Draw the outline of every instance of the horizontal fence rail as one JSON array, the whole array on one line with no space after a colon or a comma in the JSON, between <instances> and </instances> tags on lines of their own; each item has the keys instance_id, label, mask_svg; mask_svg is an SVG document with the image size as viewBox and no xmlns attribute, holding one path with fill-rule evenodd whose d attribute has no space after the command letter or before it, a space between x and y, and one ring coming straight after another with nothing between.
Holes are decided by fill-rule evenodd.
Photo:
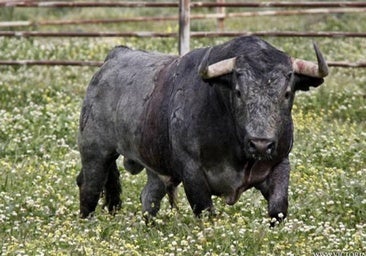
<instances>
[{"instance_id":1,"label":"horizontal fence rail","mask_svg":"<svg viewBox=\"0 0 366 256\"><path fill-rule=\"evenodd\" d=\"M19 66L35 66L33 65L42 66L86 66L99 67L105 62L101 61L81 61L59 60L7 60L9 61L0 60L0 65ZM329 67L355 68L365 68L366 66L366 61L362 62L357 62L355 63L343 61L328 61L327 63Z\"/></svg>"},{"instance_id":2,"label":"horizontal fence rail","mask_svg":"<svg viewBox=\"0 0 366 256\"><path fill-rule=\"evenodd\" d=\"M234 37L241 36L286 37L331 37L335 38L346 37L355 37L366 38L366 32L330 32L326 31L320 32L308 32L286 31L252 31L254 32L246 31L218 32L212 32L198 31L196 32L190 32L190 37ZM147 37L177 37L179 33L175 32L128 32L51 32L29 31L0 31L0 36L7 37L136 37L140 38Z\"/></svg>"},{"instance_id":3,"label":"horizontal fence rail","mask_svg":"<svg viewBox=\"0 0 366 256\"><path fill-rule=\"evenodd\" d=\"M335 38L344 37L359 37L363 38L366 37L366 32L309 32L286 31L254 31L252 32L191 32L191 37L228 37L247 36L280 37L331 37Z\"/></svg>"},{"instance_id":4,"label":"horizontal fence rail","mask_svg":"<svg viewBox=\"0 0 366 256\"><path fill-rule=\"evenodd\" d=\"M51 32L29 31L0 31L0 36L9 37L177 37L178 33L174 32L169 33L163 32L148 32L150 31L142 32Z\"/></svg>"},{"instance_id":5,"label":"horizontal fence rail","mask_svg":"<svg viewBox=\"0 0 366 256\"><path fill-rule=\"evenodd\" d=\"M132 8L130 7L138 8L145 7L160 8L164 7L179 8L179 2L138 2L140 1L132 2L85 2L77 1L73 2L57 1L0 1L0 7L119 7ZM366 2L362 1L357 2L337 1L319 1L315 2L310 1L306 2L234 2L228 3L224 2L220 3L206 2L190 2L190 8L217 7L241 7L252 8L256 7L285 8L322 8L345 7L366 7Z\"/></svg>"},{"instance_id":6,"label":"horizontal fence rail","mask_svg":"<svg viewBox=\"0 0 366 256\"><path fill-rule=\"evenodd\" d=\"M117 7L132 8L132 7L136 8L147 7L152 8L150 7L157 8L167 8L165 7L177 8L179 5L179 3L170 2L138 2L140 1L132 2L88 2L74 1L76 2L70 1L13 1L0 1L0 7L56 7L60 8L61 7L108 7L114 8Z\"/></svg>"},{"instance_id":7,"label":"horizontal fence rail","mask_svg":"<svg viewBox=\"0 0 366 256\"><path fill-rule=\"evenodd\" d=\"M182 55L189 50L189 38L208 37L206 38L221 37L253 36L270 37L309 37L314 38L319 37L342 38L366 38L366 32L323 31L313 32L289 31L223 31L223 21L228 18L236 18L262 16L280 16L348 13L366 13L366 1L334 1L274 2L225 2L225 0L218 0L214 2L205 2L185 0L165 2L131 1L126 2L114 1L95 2L91 1L37 1L33 0L23 1L0 1L0 8L13 8L17 7L26 8L35 8L42 7L55 8L92 7L135 8L179 8L179 15L140 17L129 17L109 19L65 20L44 20L22 21L1 21L0 26L9 28L16 27L58 25L92 24L134 22L167 21L180 21L180 27L179 32L153 32L149 31L135 32L53 32L31 31L0 31L0 37L30 38L35 37L126 37L145 38L149 37L168 38L179 38L180 52ZM101 66L103 62L99 61L48 60L0 60L0 65L23 66L39 65L44 66L90 66L94 67ZM215 32L209 31L189 31L189 21L194 19L217 19L219 31ZM347 61L328 61L329 67L358 68L366 68L366 60L352 63ZM217 13L201 14L190 14L190 8L212 8L217 7ZM253 8L242 12L226 12L225 7L238 8ZM254 8L264 8L264 11L253 11ZM270 8L283 8L275 10L266 10Z\"/></svg>"},{"instance_id":8,"label":"horizontal fence rail","mask_svg":"<svg viewBox=\"0 0 366 256\"><path fill-rule=\"evenodd\" d=\"M60 60L10 60L8 61L0 60L0 65L21 66L23 65L28 66L38 65L43 66L95 66L97 67L102 65L104 63L101 61L80 61Z\"/></svg>"},{"instance_id":9,"label":"horizontal fence rail","mask_svg":"<svg viewBox=\"0 0 366 256\"><path fill-rule=\"evenodd\" d=\"M266 11L243 12L237 13L224 13L202 14L194 14L190 15L190 20L209 19L216 19L239 18L249 17L264 16L283 16L298 15L321 14L332 14L355 13L366 13L366 8L341 8L327 9L322 8L318 9L287 10L275 11L270 10ZM0 22L0 27L13 27L36 26L61 25L92 24L124 23L127 22L149 22L174 21L178 20L179 16L177 15L172 15L170 16L162 16L140 17L132 17L109 19L98 19L76 20L49 20L27 21L8 21Z\"/></svg>"}]
</instances>

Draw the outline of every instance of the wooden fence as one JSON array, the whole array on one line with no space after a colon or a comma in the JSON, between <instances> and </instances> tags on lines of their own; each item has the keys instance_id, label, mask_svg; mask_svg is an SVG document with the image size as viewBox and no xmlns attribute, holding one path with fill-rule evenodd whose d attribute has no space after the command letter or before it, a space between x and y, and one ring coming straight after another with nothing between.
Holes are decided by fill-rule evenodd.
<instances>
[{"instance_id":1,"label":"wooden fence","mask_svg":"<svg viewBox=\"0 0 366 256\"><path fill-rule=\"evenodd\" d=\"M279 37L331 37L335 38L344 37L357 37L366 38L366 32L335 32L329 31L307 32L283 31L262 31L248 32L236 31L230 32L224 31L224 23L226 19L236 17L270 16L322 14L349 13L366 13L366 2L342 1L275 2L225 2L225 0L216 0L216 2L201 2L186 0L181 0L174 2L148 2L132 1L128 2L116 1L112 2L62 1L40 1L32 0L22 1L15 0L11 1L0 1L0 8L60 8L73 7L86 8L91 7L118 8L169 8L178 9L178 15L145 17L133 17L114 19L64 20L6 21L0 22L0 29L5 27L13 29L18 27L52 25L88 24L134 22L167 21L179 21L179 33L153 32L56 32L24 31L20 30L14 31L4 30L0 30L0 37L174 37L179 39L179 53L183 54L189 51L189 43L191 37L234 37L242 35L249 35ZM0 60L0 65L52 65L97 66L102 63L99 61L65 61L59 60L55 61L43 60ZM200 31L190 32L190 19L217 19L218 31L214 32ZM340 67L366 67L366 61L363 60L356 63L340 62L328 62L329 66ZM207 14L191 14L190 10L194 8L207 8L209 7L216 7L218 12ZM244 8L250 8L250 11L240 12L227 12L227 7ZM253 11L253 8L265 8L265 10Z\"/></svg>"}]
</instances>

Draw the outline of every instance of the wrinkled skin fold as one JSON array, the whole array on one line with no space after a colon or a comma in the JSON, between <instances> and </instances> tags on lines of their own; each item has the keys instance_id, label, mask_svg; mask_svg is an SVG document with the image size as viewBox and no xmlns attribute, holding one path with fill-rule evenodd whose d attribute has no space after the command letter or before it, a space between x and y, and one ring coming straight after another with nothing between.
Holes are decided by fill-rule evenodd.
<instances>
[{"instance_id":1,"label":"wrinkled skin fold","mask_svg":"<svg viewBox=\"0 0 366 256\"><path fill-rule=\"evenodd\" d=\"M152 217L159 211L161 198L168 194L171 205L175 205L176 188L181 182L193 212L199 216L203 210L213 211L212 195L222 196L228 205L236 204L243 192L254 187L260 190L267 201L269 216L280 221L287 216L290 166L288 157L293 141L293 127L291 112L295 92L322 85L326 67L324 59L318 50L318 65L296 59L296 63L310 67L295 68L294 59L260 39L253 37L239 37L221 45L194 50L182 57L132 50L125 47L117 47L110 52L101 68L93 77L88 87L81 111L78 143L81 157L82 169L77 178L80 195L80 215L85 218L94 212L101 194L105 194L105 204L112 213L121 206L120 194L122 190L116 160L121 154L124 158L125 169L133 174L137 174L145 168L147 172L147 183L141 193L142 209ZM229 66L222 67L226 62ZM299 72L306 69L306 73Z\"/></svg>"}]
</instances>

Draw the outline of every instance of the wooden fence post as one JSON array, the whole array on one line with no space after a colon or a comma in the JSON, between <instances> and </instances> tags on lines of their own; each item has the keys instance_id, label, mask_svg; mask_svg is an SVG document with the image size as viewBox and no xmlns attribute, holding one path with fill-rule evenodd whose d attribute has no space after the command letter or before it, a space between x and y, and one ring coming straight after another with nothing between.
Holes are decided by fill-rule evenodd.
<instances>
[{"instance_id":1,"label":"wooden fence post","mask_svg":"<svg viewBox=\"0 0 366 256\"><path fill-rule=\"evenodd\" d=\"M180 0L179 3L179 55L183 55L189 51L190 47L190 0Z\"/></svg>"},{"instance_id":2,"label":"wooden fence post","mask_svg":"<svg viewBox=\"0 0 366 256\"><path fill-rule=\"evenodd\" d=\"M217 7L217 13L218 15L222 15L222 17L217 18L217 31L223 32L224 31L224 27L225 13L226 12L225 7ZM217 3L225 3L225 0L217 0Z\"/></svg>"}]
</instances>

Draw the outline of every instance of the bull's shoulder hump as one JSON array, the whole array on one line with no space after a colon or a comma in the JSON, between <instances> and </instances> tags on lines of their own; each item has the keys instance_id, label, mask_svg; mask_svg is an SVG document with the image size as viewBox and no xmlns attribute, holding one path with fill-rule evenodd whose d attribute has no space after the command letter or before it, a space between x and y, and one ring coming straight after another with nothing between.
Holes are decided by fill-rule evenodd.
<instances>
[{"instance_id":1,"label":"bull's shoulder hump","mask_svg":"<svg viewBox=\"0 0 366 256\"><path fill-rule=\"evenodd\" d=\"M162 53L156 52L149 52L141 50L134 50L128 47L124 46L118 46L116 47L110 51L106 58L106 62L108 61L115 60L119 62L122 61L126 62L133 64L145 63L145 65L150 65L154 63L164 62L173 59L177 58L177 56Z\"/></svg>"},{"instance_id":2,"label":"bull's shoulder hump","mask_svg":"<svg viewBox=\"0 0 366 256\"><path fill-rule=\"evenodd\" d=\"M126 52L133 51L132 49L126 46L120 45L121 46L117 46L112 49L108 54L105 60L106 61L107 61L116 57L121 54L122 54Z\"/></svg>"}]
</instances>

